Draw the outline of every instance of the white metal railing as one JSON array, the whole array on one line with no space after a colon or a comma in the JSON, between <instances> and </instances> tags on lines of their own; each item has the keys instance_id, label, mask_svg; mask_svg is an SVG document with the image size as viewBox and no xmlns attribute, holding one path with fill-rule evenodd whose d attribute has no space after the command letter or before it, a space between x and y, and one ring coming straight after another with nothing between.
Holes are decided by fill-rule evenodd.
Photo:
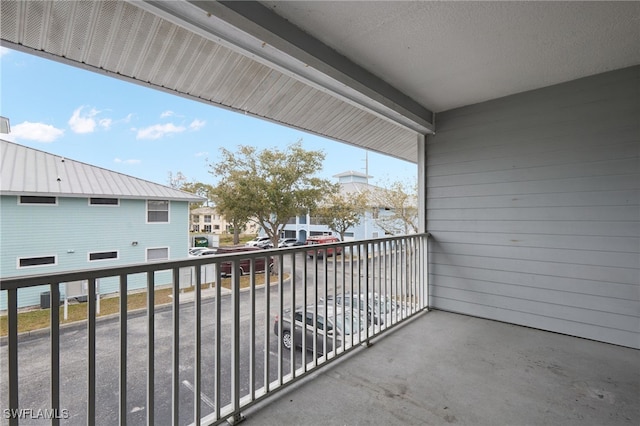
<instances>
[{"instance_id":1,"label":"white metal railing","mask_svg":"<svg viewBox=\"0 0 640 426\"><path fill-rule=\"evenodd\" d=\"M117 412L119 424L216 424L228 420L239 421L243 410L303 377L316 368L368 343L374 337L427 308L428 294L427 234L193 258L183 260L35 276L6 278L0 283L0 290L7 292L8 308L5 367L2 372L4 419L13 425L35 413L57 425L68 416L74 419L73 424L113 424ZM88 280L87 316L83 368L76 377L69 377L67 346L79 344L78 339L65 336L67 329L60 326L60 309L50 309L49 339L24 339L18 335L18 290L37 285L49 285L52 308L60 296L60 287L64 282ZM116 321L103 321L96 316L96 279L119 277L119 311ZM146 308L142 311L128 311L128 281L134 273L146 276ZM173 278L171 289L172 303L168 306L155 306L155 273L170 270ZM29 365L20 364L46 343L49 354L48 371L29 372ZM312 321L312 325L299 324L300 336L296 337L295 311L305 318L315 312L330 312L324 322ZM110 342L117 353L117 368L104 368L114 356L97 349L97 340ZM195 285L188 291L181 290L180 279L186 268L193 272ZM208 265L215 265L214 283L208 289L203 280L203 270ZM255 266L263 262L275 264L272 273L258 273ZM281 338L288 328L291 333L293 349L283 347ZM221 272L230 265L232 273L225 290ZM19 372L29 377L39 376L40 380L20 380ZM328 322L339 323L330 333ZM356 330L345 335L348 324ZM240 276L241 264L247 277ZM145 338L133 337L141 331ZM84 397L73 398L80 391ZM170 355L163 352L170 346Z\"/></svg>"}]
</instances>

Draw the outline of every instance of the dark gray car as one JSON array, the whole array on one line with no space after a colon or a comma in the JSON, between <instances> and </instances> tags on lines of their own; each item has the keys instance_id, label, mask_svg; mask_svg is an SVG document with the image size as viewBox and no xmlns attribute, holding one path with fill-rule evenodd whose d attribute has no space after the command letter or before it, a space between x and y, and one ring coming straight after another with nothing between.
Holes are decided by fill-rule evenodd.
<instances>
[{"instance_id":1,"label":"dark gray car","mask_svg":"<svg viewBox=\"0 0 640 426\"><path fill-rule=\"evenodd\" d=\"M352 316L350 311L343 311L338 307L334 316L332 307L328 306L325 314L325 307L321 305L314 307L313 305L306 308L306 318L303 322L305 311L301 308L297 308L294 313L295 319L295 331L292 333L291 309L286 309L283 313L281 342L286 349L291 349L295 343L295 347L303 347L303 329L305 338L304 348L309 351L313 351L315 342L316 352L321 355L325 353L324 346L324 336L327 336L327 352L333 351L333 339L335 334L337 347L341 346L344 337L364 329L365 323L357 314ZM279 335L278 316L274 323L274 335Z\"/></svg>"}]
</instances>

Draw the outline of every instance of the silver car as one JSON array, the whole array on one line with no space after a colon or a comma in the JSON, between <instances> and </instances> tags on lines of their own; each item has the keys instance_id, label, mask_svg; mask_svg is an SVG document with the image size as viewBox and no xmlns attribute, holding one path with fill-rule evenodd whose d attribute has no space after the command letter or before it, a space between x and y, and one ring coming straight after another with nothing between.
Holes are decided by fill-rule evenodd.
<instances>
[{"instance_id":1,"label":"silver car","mask_svg":"<svg viewBox=\"0 0 640 426\"><path fill-rule=\"evenodd\" d=\"M336 305L348 309L359 309L363 315L367 310L367 321L369 325L382 325L391 322L392 317L398 312L399 315L404 316L404 310L398 302L394 302L390 297L380 296L376 293L369 293L368 303L365 302L366 298L365 294L356 294L346 293L335 296L335 301ZM332 303L334 297L329 295L328 303Z\"/></svg>"},{"instance_id":2,"label":"silver car","mask_svg":"<svg viewBox=\"0 0 640 426\"><path fill-rule=\"evenodd\" d=\"M294 313L295 321L295 329L291 324L291 309L284 310L282 321L282 334L281 339L283 346L287 349L292 349L294 345L298 347L303 347L303 331L304 329L305 342L304 346L308 351L312 351L314 347L314 340L317 353L321 355L325 354L324 347L324 336L327 336L327 352L333 351L333 338L335 333L337 347L342 344L343 337L364 330L365 321L356 315L352 315L349 310L343 312L341 308L336 309L336 315L334 315L332 307L327 306L326 313L323 304L316 307L312 305L306 308L306 320L303 321L304 312L302 308L297 308ZM274 335L279 335L279 320L277 316L274 323Z\"/></svg>"}]
</instances>

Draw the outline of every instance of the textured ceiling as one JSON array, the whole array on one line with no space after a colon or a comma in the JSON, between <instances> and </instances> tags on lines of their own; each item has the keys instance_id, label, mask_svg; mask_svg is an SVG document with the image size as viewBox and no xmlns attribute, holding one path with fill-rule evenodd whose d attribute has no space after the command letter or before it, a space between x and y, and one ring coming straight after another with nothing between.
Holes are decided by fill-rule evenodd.
<instances>
[{"instance_id":1,"label":"textured ceiling","mask_svg":"<svg viewBox=\"0 0 640 426\"><path fill-rule=\"evenodd\" d=\"M288 2L266 1L262 3L324 43L340 52L430 109L437 112L542 87L640 63L640 2L576 2L444 1L296 1Z\"/></svg>"}]
</instances>

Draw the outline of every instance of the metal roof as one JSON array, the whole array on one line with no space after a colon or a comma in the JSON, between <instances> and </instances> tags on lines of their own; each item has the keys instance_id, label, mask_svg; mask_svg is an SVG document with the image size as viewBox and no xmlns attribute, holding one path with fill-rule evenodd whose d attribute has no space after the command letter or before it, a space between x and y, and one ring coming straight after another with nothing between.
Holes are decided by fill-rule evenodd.
<instances>
[{"instance_id":1,"label":"metal roof","mask_svg":"<svg viewBox=\"0 0 640 426\"><path fill-rule=\"evenodd\" d=\"M560 2L300 1L236 1L152 0L100 1L2 0L1 4L0 39L3 45L224 108L231 109L416 163L421 136L438 127L432 111L438 112L559 83L615 69L640 64L640 2Z\"/></svg>"},{"instance_id":2,"label":"metal roof","mask_svg":"<svg viewBox=\"0 0 640 426\"><path fill-rule=\"evenodd\" d=\"M141 199L156 199L194 202L203 201L201 197L158 184L76 161L0 139L0 195L30 195L45 196Z\"/></svg>"}]
</instances>

